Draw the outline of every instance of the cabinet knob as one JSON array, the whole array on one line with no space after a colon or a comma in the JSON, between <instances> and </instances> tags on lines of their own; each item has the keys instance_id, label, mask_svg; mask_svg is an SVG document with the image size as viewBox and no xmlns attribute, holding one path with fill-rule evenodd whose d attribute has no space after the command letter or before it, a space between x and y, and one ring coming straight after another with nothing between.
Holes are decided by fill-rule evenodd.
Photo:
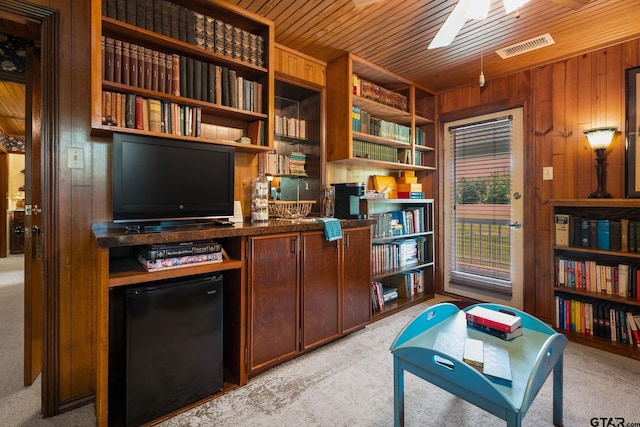
<instances>
[{"instance_id":1,"label":"cabinet knob","mask_svg":"<svg viewBox=\"0 0 640 427\"><path fill-rule=\"evenodd\" d=\"M14 234L17 236L21 236L23 235L25 231L23 227L21 226L16 226L14 230Z\"/></svg>"}]
</instances>

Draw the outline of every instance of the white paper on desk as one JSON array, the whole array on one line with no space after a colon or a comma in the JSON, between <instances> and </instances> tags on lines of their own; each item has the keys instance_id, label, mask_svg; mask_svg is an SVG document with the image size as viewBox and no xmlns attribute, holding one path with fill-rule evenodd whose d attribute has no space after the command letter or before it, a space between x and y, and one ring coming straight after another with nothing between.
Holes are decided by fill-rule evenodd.
<instances>
[{"instance_id":1,"label":"white paper on desk","mask_svg":"<svg viewBox=\"0 0 640 427\"><path fill-rule=\"evenodd\" d=\"M455 334L447 332L439 332L433 345L433 349L448 355L457 360L461 361L463 357L465 338ZM438 357L435 361L451 368L453 367L451 363L445 359Z\"/></svg>"},{"instance_id":2,"label":"white paper on desk","mask_svg":"<svg viewBox=\"0 0 640 427\"><path fill-rule=\"evenodd\" d=\"M512 380L512 376L509 353L507 348L496 344L492 344L485 342L484 347L484 365L483 372L486 376L500 384L511 386Z\"/></svg>"}]
</instances>

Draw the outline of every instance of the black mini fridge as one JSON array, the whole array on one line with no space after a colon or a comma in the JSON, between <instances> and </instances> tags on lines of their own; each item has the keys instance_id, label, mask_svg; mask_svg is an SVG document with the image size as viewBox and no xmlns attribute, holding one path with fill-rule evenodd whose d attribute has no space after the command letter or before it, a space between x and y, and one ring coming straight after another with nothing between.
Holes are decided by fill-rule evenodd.
<instances>
[{"instance_id":1,"label":"black mini fridge","mask_svg":"<svg viewBox=\"0 0 640 427\"><path fill-rule=\"evenodd\" d=\"M215 393L223 389L223 329L222 324L223 286L222 274L195 277L183 280L162 281L126 289L112 299L114 309L122 313L122 325L113 325L120 333L111 336L112 349L111 353L112 369L118 370L118 364L123 372L110 372L114 387L109 394L116 411L115 418L110 417L110 424L121 424L123 417L125 426L135 426L146 423Z\"/></svg>"}]
</instances>

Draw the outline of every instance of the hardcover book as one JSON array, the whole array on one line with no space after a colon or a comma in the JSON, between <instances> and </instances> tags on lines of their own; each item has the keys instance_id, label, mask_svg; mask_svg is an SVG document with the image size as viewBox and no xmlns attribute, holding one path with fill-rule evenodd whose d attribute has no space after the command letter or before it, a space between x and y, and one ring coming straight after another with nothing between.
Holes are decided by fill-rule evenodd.
<instances>
[{"instance_id":1,"label":"hardcover book","mask_svg":"<svg viewBox=\"0 0 640 427\"><path fill-rule=\"evenodd\" d=\"M597 223L598 237L598 249L603 250L611 250L610 239L610 220L604 219L599 219Z\"/></svg>"},{"instance_id":2,"label":"hardcover book","mask_svg":"<svg viewBox=\"0 0 640 427\"><path fill-rule=\"evenodd\" d=\"M494 310L480 306L475 306L466 312L466 319L471 322L486 326L504 332L512 332L521 326L520 321L521 320L519 316L515 316L504 312Z\"/></svg>"},{"instance_id":3,"label":"hardcover book","mask_svg":"<svg viewBox=\"0 0 640 427\"><path fill-rule=\"evenodd\" d=\"M555 214L555 244L558 246L569 246L569 214Z\"/></svg>"}]
</instances>

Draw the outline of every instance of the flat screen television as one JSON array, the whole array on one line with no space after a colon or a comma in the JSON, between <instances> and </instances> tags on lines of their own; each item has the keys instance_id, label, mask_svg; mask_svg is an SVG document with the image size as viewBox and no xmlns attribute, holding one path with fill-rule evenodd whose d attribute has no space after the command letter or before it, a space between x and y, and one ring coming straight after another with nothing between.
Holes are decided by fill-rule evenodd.
<instances>
[{"instance_id":1,"label":"flat screen television","mask_svg":"<svg viewBox=\"0 0 640 427\"><path fill-rule=\"evenodd\" d=\"M234 210L234 194L235 148L207 143L118 133L113 133L112 175L112 202L114 222L172 224L183 224L187 221L207 220L232 217Z\"/></svg>"}]
</instances>

